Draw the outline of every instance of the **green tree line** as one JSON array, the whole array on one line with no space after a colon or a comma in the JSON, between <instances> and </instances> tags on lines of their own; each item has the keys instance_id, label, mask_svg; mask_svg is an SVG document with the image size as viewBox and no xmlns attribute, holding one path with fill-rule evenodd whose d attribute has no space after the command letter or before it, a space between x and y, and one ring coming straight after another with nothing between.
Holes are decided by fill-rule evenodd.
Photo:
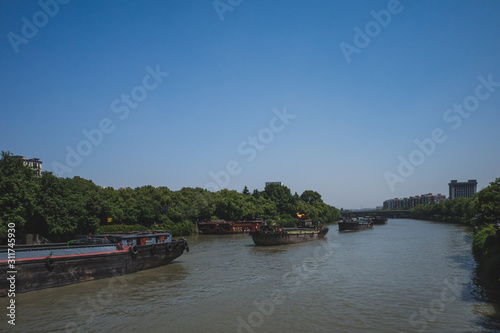
<instances>
[{"instance_id":1,"label":"green tree line","mask_svg":"<svg viewBox=\"0 0 500 333\"><path fill-rule=\"evenodd\" d=\"M110 187L103 188L82 177L62 178L45 171L40 175L7 152L2 152L0 163L0 234L5 234L8 223L15 223L17 233L37 233L53 241L64 241L78 234L118 231L157 229L171 230L174 235L183 235L192 233L196 222L217 219L223 219L232 221L253 219L260 216L267 220L274 220L283 225L289 225L298 221L296 213L306 214L314 220L325 223L340 220L340 213L338 209L323 202L319 193L309 190L300 195L291 193L288 187L276 184L269 185L262 191L254 190L252 194L246 187L240 192L224 189L215 193L201 188L183 188L175 192L165 187L154 187L149 185L135 188L117 189Z\"/></svg>"},{"instance_id":2,"label":"green tree line","mask_svg":"<svg viewBox=\"0 0 500 333\"><path fill-rule=\"evenodd\" d=\"M461 197L453 200L448 200L437 203L425 204L418 205L410 209L410 214L412 218L419 219L432 220L446 222L469 224L473 224L473 219L477 213L477 202L474 197L468 198Z\"/></svg>"},{"instance_id":3,"label":"green tree line","mask_svg":"<svg viewBox=\"0 0 500 333\"><path fill-rule=\"evenodd\" d=\"M433 220L446 222L463 223L481 228L494 223L500 220L500 177L493 181L485 188L468 198L461 197L454 199L426 205L419 205L410 209L411 217L417 219Z\"/></svg>"}]
</instances>

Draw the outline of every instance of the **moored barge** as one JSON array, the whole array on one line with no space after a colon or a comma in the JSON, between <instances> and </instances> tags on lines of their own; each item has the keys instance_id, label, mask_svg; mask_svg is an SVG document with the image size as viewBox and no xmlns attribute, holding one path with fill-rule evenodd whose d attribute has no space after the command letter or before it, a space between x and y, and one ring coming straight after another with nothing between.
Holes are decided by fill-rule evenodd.
<instances>
[{"instance_id":1,"label":"moored barge","mask_svg":"<svg viewBox=\"0 0 500 333\"><path fill-rule=\"evenodd\" d=\"M214 234L218 235L235 234L247 232L251 232L257 230L262 222L262 220L248 221L235 221L215 220L205 222L198 222L197 225L199 231L203 234Z\"/></svg>"},{"instance_id":2,"label":"moored barge","mask_svg":"<svg viewBox=\"0 0 500 333\"><path fill-rule=\"evenodd\" d=\"M324 238L328 231L328 227L304 228L283 228L276 227L266 230L261 228L260 230L252 231L250 234L255 244L260 246L283 245L305 242Z\"/></svg>"},{"instance_id":3,"label":"moored barge","mask_svg":"<svg viewBox=\"0 0 500 333\"><path fill-rule=\"evenodd\" d=\"M373 224L371 220L361 219L352 219L350 220L345 220L338 222L339 230L340 231L356 231L371 228L373 227Z\"/></svg>"},{"instance_id":4,"label":"moored barge","mask_svg":"<svg viewBox=\"0 0 500 333\"><path fill-rule=\"evenodd\" d=\"M67 243L60 243L33 245L17 245L13 247L5 246L0 246L0 276L15 276L15 292L18 293L60 286L103 278L128 274L168 264L183 254L184 250L189 251L187 241L183 238L173 241L170 233L158 232L150 232L148 233L115 233L111 234L82 236ZM6 296L13 281L3 278L0 282L0 296Z\"/></svg>"},{"instance_id":5,"label":"moored barge","mask_svg":"<svg viewBox=\"0 0 500 333\"><path fill-rule=\"evenodd\" d=\"M377 216L371 219L372 224L376 225L380 225L387 224L388 219L385 217Z\"/></svg>"}]
</instances>

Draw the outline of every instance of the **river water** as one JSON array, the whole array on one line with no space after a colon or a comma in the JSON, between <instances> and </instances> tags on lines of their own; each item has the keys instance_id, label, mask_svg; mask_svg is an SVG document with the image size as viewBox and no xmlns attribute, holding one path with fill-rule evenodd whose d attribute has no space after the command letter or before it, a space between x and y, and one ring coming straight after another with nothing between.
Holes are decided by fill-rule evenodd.
<instances>
[{"instance_id":1,"label":"river water","mask_svg":"<svg viewBox=\"0 0 500 333\"><path fill-rule=\"evenodd\" d=\"M337 225L331 225L326 239L295 245L272 247L256 247L248 235L213 236L201 235L187 237L191 250L166 266L129 275L16 295L16 326L7 325L7 320L0 324L1 331L24 332L498 332L500 307L483 297L484 291L476 284L475 263L471 251L472 231L465 226L406 219L396 219L368 230L338 233Z\"/></svg>"}]
</instances>

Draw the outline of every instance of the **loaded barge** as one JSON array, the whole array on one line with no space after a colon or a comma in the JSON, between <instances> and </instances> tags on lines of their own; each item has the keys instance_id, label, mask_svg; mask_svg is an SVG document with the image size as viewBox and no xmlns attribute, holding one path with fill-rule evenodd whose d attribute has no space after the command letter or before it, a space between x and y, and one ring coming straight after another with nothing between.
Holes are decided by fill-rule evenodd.
<instances>
[{"instance_id":1,"label":"loaded barge","mask_svg":"<svg viewBox=\"0 0 500 333\"><path fill-rule=\"evenodd\" d=\"M329 229L326 227L321 226L317 223L313 223L305 214L296 214L300 219L299 226L294 228L286 228L275 226L269 226L266 224L262 224L259 229L250 232L251 237L256 245L266 246L273 245L284 245L304 242L321 239L327 234Z\"/></svg>"},{"instance_id":2,"label":"loaded barge","mask_svg":"<svg viewBox=\"0 0 500 333\"><path fill-rule=\"evenodd\" d=\"M150 232L146 233L114 233L99 235L80 236L67 243L60 243L32 245L0 246L0 276L15 275L15 289L18 293L54 287L132 273L168 264L183 254L184 250L189 251L187 241L183 238L173 241L170 233L162 232ZM9 288L10 282L5 278L0 281L0 296L6 296Z\"/></svg>"},{"instance_id":3,"label":"loaded barge","mask_svg":"<svg viewBox=\"0 0 500 333\"><path fill-rule=\"evenodd\" d=\"M350 219L352 220L348 220L338 221L339 231L354 231L366 229L374 227L373 226L373 224L371 220L365 219Z\"/></svg>"},{"instance_id":4,"label":"loaded barge","mask_svg":"<svg viewBox=\"0 0 500 333\"><path fill-rule=\"evenodd\" d=\"M354 231L372 228L373 224L371 220L361 218L359 219L343 220L338 223L339 227L339 231Z\"/></svg>"},{"instance_id":5,"label":"loaded barge","mask_svg":"<svg viewBox=\"0 0 500 333\"><path fill-rule=\"evenodd\" d=\"M260 227L258 226L264 221L260 220L250 221L236 221L214 220L206 222L198 222L197 225L199 231L203 234L214 234L218 235L235 234L247 232L251 232L256 230Z\"/></svg>"},{"instance_id":6,"label":"loaded barge","mask_svg":"<svg viewBox=\"0 0 500 333\"><path fill-rule=\"evenodd\" d=\"M371 222L375 225L380 225L387 224L388 219L385 217L377 216L373 218L372 217Z\"/></svg>"},{"instance_id":7,"label":"loaded barge","mask_svg":"<svg viewBox=\"0 0 500 333\"><path fill-rule=\"evenodd\" d=\"M250 234L255 244L261 246L294 244L304 242L321 239L327 234L328 228L324 227L308 228L283 228L276 227L269 229L264 229L253 231Z\"/></svg>"}]
</instances>

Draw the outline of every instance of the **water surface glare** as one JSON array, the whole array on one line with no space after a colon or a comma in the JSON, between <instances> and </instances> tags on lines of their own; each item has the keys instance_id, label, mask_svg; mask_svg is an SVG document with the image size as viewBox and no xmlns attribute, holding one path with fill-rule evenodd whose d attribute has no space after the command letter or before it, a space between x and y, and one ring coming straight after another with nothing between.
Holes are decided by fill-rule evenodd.
<instances>
[{"instance_id":1,"label":"water surface glare","mask_svg":"<svg viewBox=\"0 0 500 333\"><path fill-rule=\"evenodd\" d=\"M337 225L331 225L326 239L295 245L271 247L256 247L248 235L215 236L201 235L187 237L191 249L170 265L125 276L16 295L16 326L7 325L5 318L1 326L13 332L283 332L499 332L498 306L481 299L481 289L475 285L475 263L471 251L472 231L465 226L405 219L395 219L384 225L357 232L338 233Z\"/></svg>"}]
</instances>

